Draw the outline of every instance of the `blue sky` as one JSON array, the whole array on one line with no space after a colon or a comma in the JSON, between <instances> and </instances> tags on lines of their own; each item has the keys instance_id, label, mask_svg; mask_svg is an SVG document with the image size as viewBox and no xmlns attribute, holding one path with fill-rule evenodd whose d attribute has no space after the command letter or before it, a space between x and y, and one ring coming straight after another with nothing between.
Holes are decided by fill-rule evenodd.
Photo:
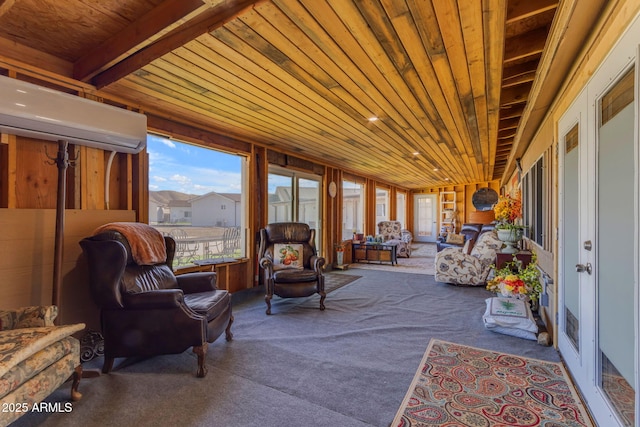
<instances>
[{"instance_id":1,"label":"blue sky","mask_svg":"<svg viewBox=\"0 0 640 427\"><path fill-rule=\"evenodd\" d=\"M170 190L200 195L213 191L220 193L241 193L241 167L242 157L178 142L153 135L148 135L147 142L147 149L149 156L149 188L154 191L165 190Z\"/></svg>"}]
</instances>

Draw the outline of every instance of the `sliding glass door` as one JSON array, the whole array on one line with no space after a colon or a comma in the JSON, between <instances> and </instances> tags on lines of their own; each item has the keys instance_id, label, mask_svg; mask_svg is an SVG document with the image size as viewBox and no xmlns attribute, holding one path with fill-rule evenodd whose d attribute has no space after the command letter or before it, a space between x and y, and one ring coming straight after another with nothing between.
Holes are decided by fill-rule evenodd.
<instances>
[{"instance_id":1,"label":"sliding glass door","mask_svg":"<svg viewBox=\"0 0 640 427\"><path fill-rule=\"evenodd\" d=\"M302 222L308 224L311 228L316 230L316 246L320 253L322 246L321 238L322 234L322 227L320 214L321 210L321 189L322 176L308 174L277 167L270 167L268 177L268 223L283 222Z\"/></svg>"}]
</instances>

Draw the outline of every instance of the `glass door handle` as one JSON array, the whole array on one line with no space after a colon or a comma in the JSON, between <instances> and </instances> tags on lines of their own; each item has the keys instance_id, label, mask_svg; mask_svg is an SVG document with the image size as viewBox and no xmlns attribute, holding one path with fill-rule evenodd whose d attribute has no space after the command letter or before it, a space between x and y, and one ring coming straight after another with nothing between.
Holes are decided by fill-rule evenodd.
<instances>
[{"instance_id":1,"label":"glass door handle","mask_svg":"<svg viewBox=\"0 0 640 427\"><path fill-rule=\"evenodd\" d=\"M585 264L576 264L576 272L582 273L583 272L587 272L587 274L591 275L592 273L592 265L589 263Z\"/></svg>"}]
</instances>

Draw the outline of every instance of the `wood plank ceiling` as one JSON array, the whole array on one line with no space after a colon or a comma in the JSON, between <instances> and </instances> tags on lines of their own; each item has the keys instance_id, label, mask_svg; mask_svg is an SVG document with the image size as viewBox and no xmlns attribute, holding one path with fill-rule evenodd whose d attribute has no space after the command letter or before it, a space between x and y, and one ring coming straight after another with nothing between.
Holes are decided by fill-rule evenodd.
<instances>
[{"instance_id":1,"label":"wood plank ceiling","mask_svg":"<svg viewBox=\"0 0 640 427\"><path fill-rule=\"evenodd\" d=\"M150 113L293 154L411 189L458 183L480 182L501 178L513 158L512 148L526 108L558 5L558 0L411 0L275 0L267 1L227 0L0 0L0 67L19 69L25 64L94 85L101 96L122 99Z\"/></svg>"}]
</instances>

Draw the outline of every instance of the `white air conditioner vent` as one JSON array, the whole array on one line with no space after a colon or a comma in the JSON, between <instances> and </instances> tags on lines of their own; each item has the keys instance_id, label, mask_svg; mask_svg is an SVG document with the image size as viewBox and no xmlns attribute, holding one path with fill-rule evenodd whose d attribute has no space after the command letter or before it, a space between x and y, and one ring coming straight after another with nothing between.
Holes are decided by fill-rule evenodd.
<instances>
[{"instance_id":1,"label":"white air conditioner vent","mask_svg":"<svg viewBox=\"0 0 640 427\"><path fill-rule=\"evenodd\" d=\"M32 84L0 75L0 132L48 140L66 140L71 143L100 148L105 150L129 153L137 153L146 147L147 123L145 115Z\"/></svg>"}]
</instances>

